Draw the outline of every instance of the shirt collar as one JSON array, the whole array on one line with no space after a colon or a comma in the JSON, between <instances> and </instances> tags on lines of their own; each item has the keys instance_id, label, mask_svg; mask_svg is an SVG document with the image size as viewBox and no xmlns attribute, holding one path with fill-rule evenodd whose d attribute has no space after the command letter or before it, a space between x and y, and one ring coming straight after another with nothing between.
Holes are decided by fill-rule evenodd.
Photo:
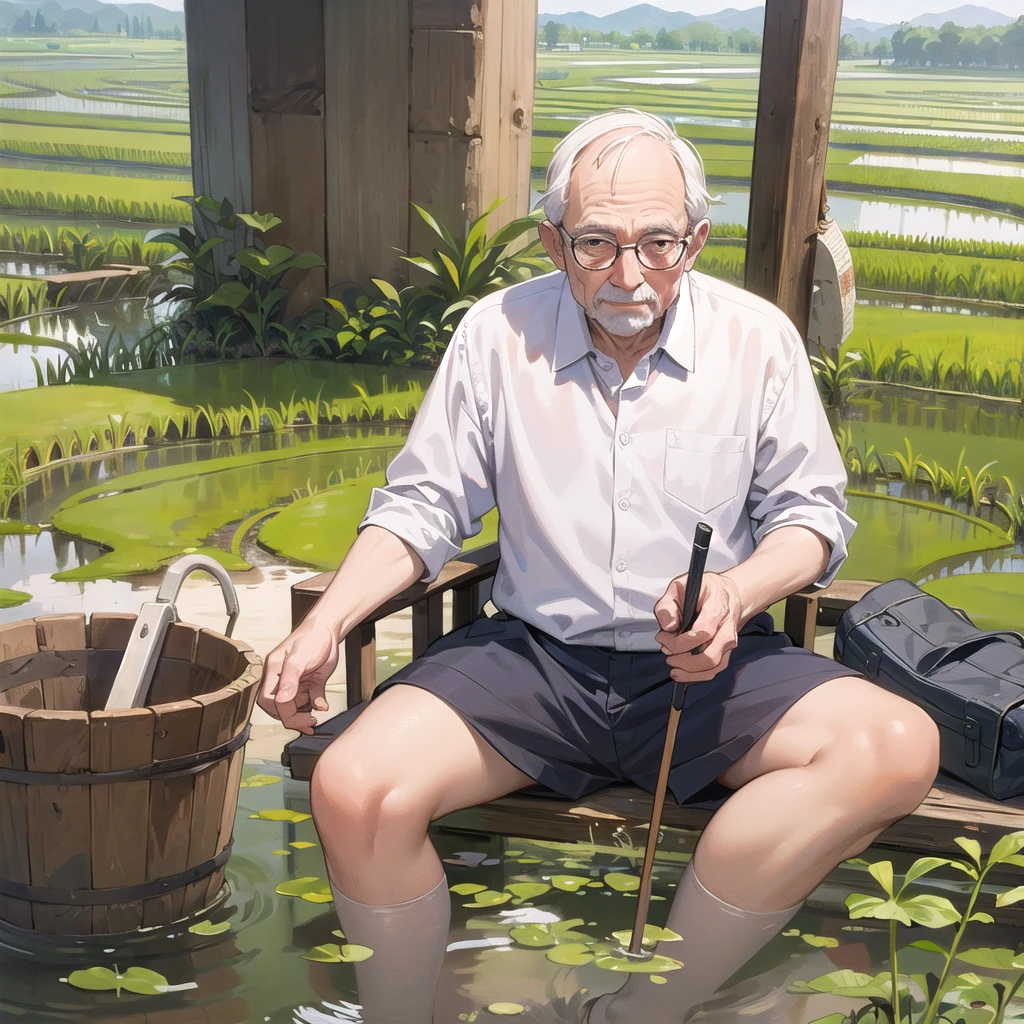
<instances>
[{"instance_id":1,"label":"shirt collar","mask_svg":"<svg viewBox=\"0 0 1024 1024\"><path fill-rule=\"evenodd\" d=\"M572 294L567 275L563 281L557 309L552 366L552 371L558 371L572 364L590 352L595 351L583 309ZM693 373L695 361L695 332L694 311L690 293L690 275L686 274L681 284L678 298L667 310L662 330L653 351L662 348L679 366Z\"/></svg>"}]
</instances>

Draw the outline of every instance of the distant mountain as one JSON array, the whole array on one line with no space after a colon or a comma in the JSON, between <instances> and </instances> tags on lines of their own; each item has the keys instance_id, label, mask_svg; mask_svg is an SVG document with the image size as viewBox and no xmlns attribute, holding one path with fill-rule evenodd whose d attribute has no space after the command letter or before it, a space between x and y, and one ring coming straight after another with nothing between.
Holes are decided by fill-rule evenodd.
<instances>
[{"instance_id":1,"label":"distant mountain","mask_svg":"<svg viewBox=\"0 0 1024 1024\"><path fill-rule=\"evenodd\" d=\"M911 25L918 27L939 28L948 21L963 27L973 27L979 25L986 27L997 27L1011 24L1015 19L1011 17L978 5L968 4L942 13L922 15L912 20Z\"/></svg>"},{"instance_id":2,"label":"distant mountain","mask_svg":"<svg viewBox=\"0 0 1024 1024\"><path fill-rule=\"evenodd\" d=\"M654 5L644 3L608 15L598 16L582 11L559 14L539 13L538 24L542 26L550 21L585 30L604 32L618 31L627 35L641 27L655 33L663 28L668 31L701 21L727 31L745 28L761 36L763 29L765 8L761 6L747 10L726 9L713 14L698 17L683 11L666 11ZM968 4L942 13L923 15L912 20L911 25L938 28L948 20L965 27L979 25L994 27L1010 24L1014 19L982 6ZM852 34L860 43L869 42L874 43L883 38L890 38L898 27L897 23L887 24L843 17L841 32ZM80 6L86 0L78 0Z\"/></svg>"},{"instance_id":3,"label":"distant mountain","mask_svg":"<svg viewBox=\"0 0 1024 1024\"><path fill-rule=\"evenodd\" d=\"M841 24L841 31L843 35L852 34L859 43L869 42L874 44L884 38L890 38L898 28L898 24L886 24L843 17Z\"/></svg>"},{"instance_id":4,"label":"distant mountain","mask_svg":"<svg viewBox=\"0 0 1024 1024\"><path fill-rule=\"evenodd\" d=\"M601 17L581 11L558 14L539 13L538 23L541 27L549 21L565 24L569 27L604 32L618 31L628 35L635 30L644 28L655 34L663 28L667 31L684 27L697 21L708 23L726 31L746 28L760 36L763 30L765 8L761 6L747 10L729 8L713 14L698 17L682 11L665 11L651 4L640 4L612 14Z\"/></svg>"},{"instance_id":5,"label":"distant mountain","mask_svg":"<svg viewBox=\"0 0 1024 1024\"><path fill-rule=\"evenodd\" d=\"M27 9L34 18L37 11L41 11L48 25L56 25L59 32L78 29L90 31L97 22L102 32L115 32L118 25L123 25L126 18L138 17L144 21L148 17L152 22L154 32L171 31L177 26L184 34L185 26L183 12L171 11L151 3L109 3L98 0L0 0L0 32L9 33L13 24Z\"/></svg>"}]
</instances>

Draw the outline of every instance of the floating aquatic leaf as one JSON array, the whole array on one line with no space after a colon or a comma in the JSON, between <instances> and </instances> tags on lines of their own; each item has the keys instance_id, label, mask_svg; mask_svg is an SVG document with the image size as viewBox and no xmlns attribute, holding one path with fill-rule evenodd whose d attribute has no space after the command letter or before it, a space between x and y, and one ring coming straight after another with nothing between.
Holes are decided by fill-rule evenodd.
<instances>
[{"instance_id":1,"label":"floating aquatic leaf","mask_svg":"<svg viewBox=\"0 0 1024 1024\"><path fill-rule=\"evenodd\" d=\"M310 876L304 877L280 883L275 890L279 895L294 897L304 897L310 894L325 896L330 899L330 889L329 882L322 878Z\"/></svg>"},{"instance_id":2,"label":"floating aquatic leaf","mask_svg":"<svg viewBox=\"0 0 1024 1024\"><path fill-rule=\"evenodd\" d=\"M564 891L573 892L577 891L580 887L588 885L591 880L586 877L564 874L559 874L551 876L551 885L555 888Z\"/></svg>"},{"instance_id":3,"label":"floating aquatic leaf","mask_svg":"<svg viewBox=\"0 0 1024 1024\"><path fill-rule=\"evenodd\" d=\"M271 851L271 855L276 856L290 856L292 851L285 849Z\"/></svg>"},{"instance_id":4,"label":"floating aquatic leaf","mask_svg":"<svg viewBox=\"0 0 1024 1024\"><path fill-rule=\"evenodd\" d=\"M600 881L596 880L587 883L587 887L592 888L604 888L604 883Z\"/></svg>"},{"instance_id":5,"label":"floating aquatic leaf","mask_svg":"<svg viewBox=\"0 0 1024 1024\"><path fill-rule=\"evenodd\" d=\"M524 851L520 850L506 850L505 855L512 858L519 857L524 855Z\"/></svg>"},{"instance_id":6,"label":"floating aquatic leaf","mask_svg":"<svg viewBox=\"0 0 1024 1024\"><path fill-rule=\"evenodd\" d=\"M526 882L524 883L513 883L505 885L505 889L511 893L516 898L513 902L518 905L524 901L538 897L550 891L551 886L545 883L541 883Z\"/></svg>"},{"instance_id":7,"label":"floating aquatic leaf","mask_svg":"<svg viewBox=\"0 0 1024 1024\"><path fill-rule=\"evenodd\" d=\"M604 876L604 883L616 891L625 893L634 892L640 888L640 878L634 875L616 872L610 872Z\"/></svg>"},{"instance_id":8,"label":"floating aquatic leaf","mask_svg":"<svg viewBox=\"0 0 1024 1024\"><path fill-rule=\"evenodd\" d=\"M465 882L458 883L450 887L450 891L458 895L471 895L482 892L487 891L487 886L482 884L474 883Z\"/></svg>"},{"instance_id":9,"label":"floating aquatic leaf","mask_svg":"<svg viewBox=\"0 0 1024 1024\"><path fill-rule=\"evenodd\" d=\"M642 945L651 945L660 941L680 941L682 937L675 931L646 923L642 940ZM612 932L613 937L617 940L622 948L628 948L632 938L632 929Z\"/></svg>"},{"instance_id":10,"label":"floating aquatic leaf","mask_svg":"<svg viewBox=\"0 0 1024 1024\"><path fill-rule=\"evenodd\" d=\"M557 937L553 934L549 925L545 924L525 924L512 927L509 931L510 937L520 945L536 948L545 948L555 945L558 941Z\"/></svg>"},{"instance_id":11,"label":"floating aquatic leaf","mask_svg":"<svg viewBox=\"0 0 1024 1024\"><path fill-rule=\"evenodd\" d=\"M343 940L344 940L345 936L341 930L336 929L332 930L331 934Z\"/></svg>"},{"instance_id":12,"label":"floating aquatic leaf","mask_svg":"<svg viewBox=\"0 0 1024 1024\"><path fill-rule=\"evenodd\" d=\"M517 1003L503 1002L489 1004L487 1007L488 1012L497 1015L517 1015L525 1012L525 1007Z\"/></svg>"},{"instance_id":13,"label":"floating aquatic leaf","mask_svg":"<svg viewBox=\"0 0 1024 1024\"><path fill-rule=\"evenodd\" d=\"M240 788L250 788L268 786L279 782L281 780L277 776L261 774L255 774L243 780L240 784Z\"/></svg>"},{"instance_id":14,"label":"floating aquatic leaf","mask_svg":"<svg viewBox=\"0 0 1024 1024\"><path fill-rule=\"evenodd\" d=\"M595 958L594 963L597 967L610 971L630 973L658 973L676 970L684 967L683 962L672 958L656 954L647 960L639 961L631 960L610 954Z\"/></svg>"},{"instance_id":15,"label":"floating aquatic leaf","mask_svg":"<svg viewBox=\"0 0 1024 1024\"><path fill-rule=\"evenodd\" d=\"M517 863L529 865L539 864L543 861L539 858L526 857L522 857L517 859Z\"/></svg>"},{"instance_id":16,"label":"floating aquatic leaf","mask_svg":"<svg viewBox=\"0 0 1024 1024\"><path fill-rule=\"evenodd\" d=\"M663 985L667 983L667 979L660 975L651 975L649 979L653 984Z\"/></svg>"},{"instance_id":17,"label":"floating aquatic leaf","mask_svg":"<svg viewBox=\"0 0 1024 1024\"><path fill-rule=\"evenodd\" d=\"M315 947L307 953L303 954L301 958L316 962L333 963L356 963L364 961L373 956L373 950L365 946L354 944L339 945L334 943L330 943Z\"/></svg>"},{"instance_id":18,"label":"floating aquatic leaf","mask_svg":"<svg viewBox=\"0 0 1024 1024\"><path fill-rule=\"evenodd\" d=\"M314 848L317 844L307 841L295 841L288 843L290 847L301 850L304 849Z\"/></svg>"},{"instance_id":19,"label":"floating aquatic leaf","mask_svg":"<svg viewBox=\"0 0 1024 1024\"><path fill-rule=\"evenodd\" d=\"M231 925L229 921L225 921L214 923L208 920L205 920L189 927L188 931L194 934L212 936L222 934L230 930Z\"/></svg>"},{"instance_id":20,"label":"floating aquatic leaf","mask_svg":"<svg viewBox=\"0 0 1024 1024\"><path fill-rule=\"evenodd\" d=\"M305 901L316 904L321 904L333 902L333 896L329 889L325 892L323 891L302 893L301 898Z\"/></svg>"},{"instance_id":21,"label":"floating aquatic leaf","mask_svg":"<svg viewBox=\"0 0 1024 1024\"><path fill-rule=\"evenodd\" d=\"M485 889L477 894L474 902L463 904L463 906L473 908L481 908L495 906L505 903L512 898L512 893L500 892Z\"/></svg>"},{"instance_id":22,"label":"floating aquatic leaf","mask_svg":"<svg viewBox=\"0 0 1024 1024\"><path fill-rule=\"evenodd\" d=\"M801 940L811 946L818 948L837 948L840 942L836 938L804 933L800 935Z\"/></svg>"},{"instance_id":23,"label":"floating aquatic leaf","mask_svg":"<svg viewBox=\"0 0 1024 1024\"><path fill-rule=\"evenodd\" d=\"M591 947L583 943L564 943L549 949L545 955L548 960L556 964L568 966L579 966L594 959L595 953Z\"/></svg>"},{"instance_id":24,"label":"floating aquatic leaf","mask_svg":"<svg viewBox=\"0 0 1024 1024\"><path fill-rule=\"evenodd\" d=\"M845 969L821 976L808 982L796 981L789 986L789 992L806 993L828 993L839 996L864 997L874 996L884 998L887 994L887 986L890 980L887 974L879 974L874 976Z\"/></svg>"},{"instance_id":25,"label":"floating aquatic leaf","mask_svg":"<svg viewBox=\"0 0 1024 1024\"><path fill-rule=\"evenodd\" d=\"M479 1015L479 1011L475 1009L471 1011L472 1012L459 1014L459 1020L467 1022L470 1024L476 1020Z\"/></svg>"},{"instance_id":26,"label":"floating aquatic leaf","mask_svg":"<svg viewBox=\"0 0 1024 1024\"><path fill-rule=\"evenodd\" d=\"M266 809L258 812L249 816L250 818L271 821L287 821L295 823L299 823L308 820L312 817L310 814L287 809Z\"/></svg>"},{"instance_id":27,"label":"floating aquatic leaf","mask_svg":"<svg viewBox=\"0 0 1024 1024\"><path fill-rule=\"evenodd\" d=\"M91 991L114 991L119 995L122 989L140 995L158 995L163 993L169 984L166 978L156 972L144 968L130 967L122 974L103 967L94 967L72 972L68 977L68 983L74 987Z\"/></svg>"},{"instance_id":28,"label":"floating aquatic leaf","mask_svg":"<svg viewBox=\"0 0 1024 1024\"><path fill-rule=\"evenodd\" d=\"M789 937L800 936L800 931L796 928L789 929L780 933L784 937Z\"/></svg>"}]
</instances>

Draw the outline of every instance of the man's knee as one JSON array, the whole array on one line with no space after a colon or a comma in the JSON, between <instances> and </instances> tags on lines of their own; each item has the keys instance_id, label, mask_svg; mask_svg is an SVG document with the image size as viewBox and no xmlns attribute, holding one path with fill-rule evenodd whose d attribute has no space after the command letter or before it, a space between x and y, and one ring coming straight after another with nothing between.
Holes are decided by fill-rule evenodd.
<instances>
[{"instance_id":1,"label":"man's knee","mask_svg":"<svg viewBox=\"0 0 1024 1024\"><path fill-rule=\"evenodd\" d=\"M837 773L852 786L851 796L860 803L870 804L882 822L894 821L916 809L927 795L932 786L939 767L939 733L934 721L917 705L865 681L851 678L849 682L858 684L859 698L855 707L848 707L831 723L830 732Z\"/></svg>"},{"instance_id":2,"label":"man's knee","mask_svg":"<svg viewBox=\"0 0 1024 1024\"><path fill-rule=\"evenodd\" d=\"M415 791L415 783L395 778L394 773L358 745L346 743L343 737L334 742L318 759L310 783L311 808L316 826L324 842L334 850L343 849L355 855L369 855L383 844L400 844L404 838L420 837L426 833L430 817L424 812L425 794Z\"/></svg>"}]
</instances>

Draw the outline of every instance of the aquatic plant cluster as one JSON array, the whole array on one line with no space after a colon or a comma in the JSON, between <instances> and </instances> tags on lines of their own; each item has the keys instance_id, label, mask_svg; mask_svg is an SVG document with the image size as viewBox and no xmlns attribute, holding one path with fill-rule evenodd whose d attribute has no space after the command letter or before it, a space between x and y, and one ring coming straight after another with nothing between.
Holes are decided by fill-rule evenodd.
<instances>
[{"instance_id":1,"label":"aquatic plant cluster","mask_svg":"<svg viewBox=\"0 0 1024 1024\"><path fill-rule=\"evenodd\" d=\"M48 287L45 281L23 279L4 276L0 278L0 321L11 320L37 313L63 304L66 288L62 289L52 301L47 299Z\"/></svg>"},{"instance_id":2,"label":"aquatic plant cluster","mask_svg":"<svg viewBox=\"0 0 1024 1024\"><path fill-rule=\"evenodd\" d=\"M127 163L179 169L185 172L191 172L191 160L189 152L142 149L114 146L65 143L25 140L4 140L0 145L0 153L6 154L116 163Z\"/></svg>"},{"instance_id":3,"label":"aquatic plant cluster","mask_svg":"<svg viewBox=\"0 0 1024 1024\"><path fill-rule=\"evenodd\" d=\"M1006 515L1010 540L1024 539L1024 503L1021 490L1006 474L997 480L990 471L998 462L990 461L978 469L973 469L964 463L966 449L962 448L956 464L951 467L941 465L938 460L926 461L920 454L913 452L910 438L905 438L905 451L879 452L875 445L865 441L861 447L854 441L851 427L840 427L836 439L852 484L862 484L879 480L896 480L912 487L923 485L929 490L932 500L956 509L961 506L966 513L978 516L986 503Z\"/></svg>"},{"instance_id":4,"label":"aquatic plant cluster","mask_svg":"<svg viewBox=\"0 0 1024 1024\"><path fill-rule=\"evenodd\" d=\"M873 975L842 969L790 987L789 991L808 994L817 993L867 999L867 1004L849 1014L835 1012L811 1024L858 1024L863 1021L903 1024L1002 1024L1012 1001L1024 983L1024 950L992 947L962 948L968 924L992 924L995 918L987 911L977 909L983 888L993 869L1024 866L1024 831L1001 836L985 859L978 839L962 837L953 840L966 855L965 859L930 856L915 860L898 885L891 861L870 863L860 858L850 862L864 865L881 890L882 896L852 893L845 900L851 920L873 919L887 922L889 937L889 971ZM900 969L900 956L909 950L898 948L899 924L935 930L957 927L947 947L927 938L911 942L908 948L937 955L936 970L903 974ZM945 867L974 881L963 911L948 898L927 892L914 892L909 888L925 876ZM1024 884L996 894L994 908L1005 908L1024 900ZM957 963L995 973L985 978L974 971L960 972L953 967Z\"/></svg>"},{"instance_id":5,"label":"aquatic plant cluster","mask_svg":"<svg viewBox=\"0 0 1024 1024\"><path fill-rule=\"evenodd\" d=\"M247 391L248 405L217 407L206 404L158 415L108 415L106 427L92 430L59 428L39 443L0 449L0 520L18 512L20 495L26 485L26 473L63 459L128 448L139 445L195 439L225 438L266 431L278 433L291 429L319 425L336 425L411 421L422 400L424 388L414 381L402 389L388 390L385 383L384 393L372 396L358 383L353 383L358 397L326 399L319 394L314 398L292 397L275 405L258 401ZM377 471L378 466L366 466L362 472ZM310 484L310 494L319 488Z\"/></svg>"},{"instance_id":6,"label":"aquatic plant cluster","mask_svg":"<svg viewBox=\"0 0 1024 1024\"><path fill-rule=\"evenodd\" d=\"M90 246L94 253L101 245L103 254L102 264L117 262L140 264L155 264L167 259L174 251L173 247L164 244L144 241L141 234L124 235L115 230L107 236L94 230L83 236L75 227L61 226L54 233L44 223L31 227L12 228L6 224L0 224L0 253L23 253L43 256L60 254L74 259L75 246L83 237L91 239ZM76 264L75 269L91 269Z\"/></svg>"},{"instance_id":7,"label":"aquatic plant cluster","mask_svg":"<svg viewBox=\"0 0 1024 1024\"><path fill-rule=\"evenodd\" d=\"M0 210L39 212L53 212L78 216L89 216L120 221L178 224L191 222L191 212L185 205L133 200L129 201L101 196L35 191L20 189L0 187Z\"/></svg>"},{"instance_id":8,"label":"aquatic plant cluster","mask_svg":"<svg viewBox=\"0 0 1024 1024\"><path fill-rule=\"evenodd\" d=\"M958 359L948 351L939 351L926 355L914 353L898 344L894 351L882 348L876 349L870 336L866 349L844 349L838 359L819 347L819 355L810 357L823 400L827 406L841 403L845 387L854 379L1008 398L1024 401L1024 346L1020 358L998 361L976 357L971 351L971 338L965 335L962 353Z\"/></svg>"}]
</instances>

